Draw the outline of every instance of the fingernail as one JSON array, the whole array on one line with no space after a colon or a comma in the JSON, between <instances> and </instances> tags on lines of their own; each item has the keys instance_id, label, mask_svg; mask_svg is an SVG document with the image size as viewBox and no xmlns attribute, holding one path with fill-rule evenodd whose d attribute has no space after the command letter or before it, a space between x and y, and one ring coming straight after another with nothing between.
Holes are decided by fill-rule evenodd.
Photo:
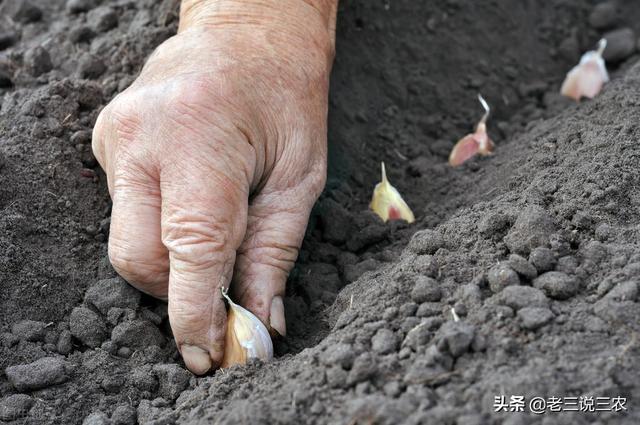
<instances>
[{"instance_id":1,"label":"fingernail","mask_svg":"<svg viewBox=\"0 0 640 425\"><path fill-rule=\"evenodd\" d=\"M193 373L197 375L201 375L207 372L211 368L212 364L209 353L199 347L185 344L181 346L181 354L188 369Z\"/></svg>"},{"instance_id":2,"label":"fingernail","mask_svg":"<svg viewBox=\"0 0 640 425\"><path fill-rule=\"evenodd\" d=\"M282 336L286 336L286 325L283 300L281 296L275 296L272 300L270 311L270 326Z\"/></svg>"}]
</instances>

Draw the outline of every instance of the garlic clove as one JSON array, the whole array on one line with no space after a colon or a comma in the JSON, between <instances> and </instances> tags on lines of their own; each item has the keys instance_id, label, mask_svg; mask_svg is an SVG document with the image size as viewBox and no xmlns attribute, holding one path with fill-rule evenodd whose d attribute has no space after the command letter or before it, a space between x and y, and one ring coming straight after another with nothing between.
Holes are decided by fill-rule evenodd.
<instances>
[{"instance_id":1,"label":"garlic clove","mask_svg":"<svg viewBox=\"0 0 640 425\"><path fill-rule=\"evenodd\" d=\"M395 187L392 186L387 179L385 166L384 162L381 163L382 173L382 181L375 186L371 202L370 207L384 222L401 219L411 223L415 221L415 217L411 210Z\"/></svg>"},{"instance_id":2,"label":"garlic clove","mask_svg":"<svg viewBox=\"0 0 640 425\"><path fill-rule=\"evenodd\" d=\"M469 134L464 137L457 142L450 154L449 160L449 164L454 167L458 166L462 164L471 158L479 154L479 150L480 146L478 142L475 137L475 134Z\"/></svg>"},{"instance_id":3,"label":"garlic clove","mask_svg":"<svg viewBox=\"0 0 640 425\"><path fill-rule=\"evenodd\" d=\"M491 154L494 148L494 144L487 134L486 125L486 121L490 112L490 107L481 95L478 95L478 99L485 110L485 113L477 125L474 133L466 135L455 144L449 156L449 164L454 167L462 164L476 155L486 156Z\"/></svg>"},{"instance_id":4,"label":"garlic clove","mask_svg":"<svg viewBox=\"0 0 640 425\"><path fill-rule=\"evenodd\" d=\"M609 81L609 77L604 60L602 56L607 44L606 39L600 39L597 51L588 51L582 57L578 65L571 69L567 75L561 87L561 94L578 101L583 97L594 98L602 89L605 83Z\"/></svg>"},{"instance_id":5,"label":"garlic clove","mask_svg":"<svg viewBox=\"0 0 640 425\"><path fill-rule=\"evenodd\" d=\"M239 364L246 364L249 359L256 358L266 361L273 359L273 345L269 332L266 327L257 317L247 310L232 301L225 290L221 289L222 294L229 304L229 309L227 313L227 327L225 339L225 349L221 367L224 368Z\"/></svg>"}]
</instances>

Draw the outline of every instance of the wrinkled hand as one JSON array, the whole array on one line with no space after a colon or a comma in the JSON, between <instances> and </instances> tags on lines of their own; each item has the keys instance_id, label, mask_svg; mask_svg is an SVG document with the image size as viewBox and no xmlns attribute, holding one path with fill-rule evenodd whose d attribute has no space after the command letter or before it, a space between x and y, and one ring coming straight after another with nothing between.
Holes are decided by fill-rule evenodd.
<instances>
[{"instance_id":1,"label":"wrinkled hand","mask_svg":"<svg viewBox=\"0 0 640 425\"><path fill-rule=\"evenodd\" d=\"M218 366L223 356L226 313L219 287L231 285L232 297L277 332L286 334L283 299L286 277L296 259L311 209L324 184L326 168L326 127L328 80L333 54L332 24L316 8L302 0L280 0L276 2L222 1L183 1L179 34L163 43L149 59L137 80L102 111L94 128L93 151L106 173L113 204L109 248L111 263L124 278L144 292L168 300L170 322L178 346L189 369L198 375Z\"/></svg>"}]
</instances>

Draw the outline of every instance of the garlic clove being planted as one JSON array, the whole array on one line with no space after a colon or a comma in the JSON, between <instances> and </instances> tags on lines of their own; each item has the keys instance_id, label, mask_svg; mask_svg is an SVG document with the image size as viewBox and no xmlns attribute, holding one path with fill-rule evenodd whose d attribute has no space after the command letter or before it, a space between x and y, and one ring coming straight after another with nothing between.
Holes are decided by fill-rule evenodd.
<instances>
[{"instance_id":1,"label":"garlic clove being planted","mask_svg":"<svg viewBox=\"0 0 640 425\"><path fill-rule=\"evenodd\" d=\"M385 165L383 161L381 164L382 170L382 181L375 186L371 202L370 207L384 222L401 219L411 223L415 221L413 213L400 194L389 182L386 175Z\"/></svg>"},{"instance_id":2,"label":"garlic clove being planted","mask_svg":"<svg viewBox=\"0 0 640 425\"><path fill-rule=\"evenodd\" d=\"M225 339L225 349L221 367L224 368L239 364L246 364L249 359L257 358L267 362L273 358L273 345L269 332L266 327L257 317L247 310L232 301L225 290L221 288L222 294L229 304L229 309L227 313L227 327Z\"/></svg>"},{"instance_id":3,"label":"garlic clove being planted","mask_svg":"<svg viewBox=\"0 0 640 425\"><path fill-rule=\"evenodd\" d=\"M449 156L449 164L454 167L462 164L476 155L486 156L491 154L494 148L494 144L487 134L486 122L490 112L490 107L481 95L478 95L478 99L485 110L485 113L477 125L474 133L466 135L456 143Z\"/></svg>"},{"instance_id":4,"label":"garlic clove being planted","mask_svg":"<svg viewBox=\"0 0 640 425\"><path fill-rule=\"evenodd\" d=\"M561 94L578 101L583 97L592 98L596 96L601 90L603 86L609 79L604 60L602 56L607 44L606 39L601 39L598 44L598 49L594 51L589 51L584 54L579 62L567 75L561 87Z\"/></svg>"}]
</instances>

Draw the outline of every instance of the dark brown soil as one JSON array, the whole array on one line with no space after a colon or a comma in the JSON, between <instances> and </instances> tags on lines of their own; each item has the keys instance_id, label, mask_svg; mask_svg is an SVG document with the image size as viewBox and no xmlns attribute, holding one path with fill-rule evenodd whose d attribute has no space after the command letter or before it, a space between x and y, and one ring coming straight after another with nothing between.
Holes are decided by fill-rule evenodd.
<instances>
[{"instance_id":1,"label":"dark brown soil","mask_svg":"<svg viewBox=\"0 0 640 425\"><path fill-rule=\"evenodd\" d=\"M301 254L287 289L288 338L278 343L275 362L234 368L197 379L184 369L171 337L164 304L136 293L116 276L106 260L110 205L104 177L90 151L91 129L100 108L131 83L152 49L175 32L178 0L0 0L0 423L104 424L165 423L444 424L639 424L640 243L640 68L635 48L626 50L624 34L609 35L612 81L597 99L576 104L557 94L566 71L606 32L627 27L640 32L640 4L585 1L342 1L338 22L337 56L332 80L330 112L330 173L326 190L314 210ZM627 397L627 412L546 412L494 412L495 396ZM497 144L495 155L452 169L445 162L455 141L472 129L482 112L476 98L478 91L493 105L488 131ZM383 160L390 178L416 212L416 224L382 223L366 209Z\"/></svg>"}]
</instances>

